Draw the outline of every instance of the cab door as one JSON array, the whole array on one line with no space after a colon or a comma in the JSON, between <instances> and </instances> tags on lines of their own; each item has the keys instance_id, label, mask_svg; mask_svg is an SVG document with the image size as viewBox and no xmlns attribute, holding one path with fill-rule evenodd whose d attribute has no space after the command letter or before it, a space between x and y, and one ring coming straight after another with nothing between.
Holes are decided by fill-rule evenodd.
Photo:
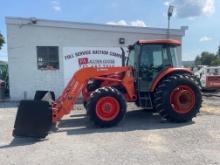
<instances>
[{"instance_id":1,"label":"cab door","mask_svg":"<svg viewBox=\"0 0 220 165\"><path fill-rule=\"evenodd\" d=\"M139 65L137 82L138 86L138 91L143 92L148 92L151 85L153 81L160 72L161 72L168 67L172 66L172 61L169 57L171 56L167 55L170 53L168 48L166 45L156 44L145 44L147 45L142 45L141 48L139 59Z\"/></svg>"}]
</instances>

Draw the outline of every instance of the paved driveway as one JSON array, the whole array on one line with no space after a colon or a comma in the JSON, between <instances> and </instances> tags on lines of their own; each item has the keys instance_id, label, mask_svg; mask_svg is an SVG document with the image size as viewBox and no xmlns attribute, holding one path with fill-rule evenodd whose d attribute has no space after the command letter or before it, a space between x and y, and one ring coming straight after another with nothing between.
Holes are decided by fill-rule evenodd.
<instances>
[{"instance_id":1,"label":"paved driveway","mask_svg":"<svg viewBox=\"0 0 220 165\"><path fill-rule=\"evenodd\" d=\"M201 114L190 123L184 124L174 124L162 122L158 116L143 110L139 110L132 104L129 105L129 111L124 121L117 127L106 129L97 129L89 122L81 105L76 106L78 110L74 111L68 116L63 119L58 126L59 130L50 133L46 140L36 142L32 139L24 138L18 138L14 139L11 135L13 125L16 112L16 108L12 105L10 109L10 104L1 105L0 112L0 119L1 123L0 130L0 165L7 165L13 164L26 165L43 164L48 165L60 165L69 164L76 165L80 164L84 165L113 165L111 164L124 165L142 164L151 165L170 165L174 164L179 165L199 165L220 164L220 106L213 105L205 99L204 105ZM213 107L213 112L208 109Z\"/></svg>"}]
</instances>

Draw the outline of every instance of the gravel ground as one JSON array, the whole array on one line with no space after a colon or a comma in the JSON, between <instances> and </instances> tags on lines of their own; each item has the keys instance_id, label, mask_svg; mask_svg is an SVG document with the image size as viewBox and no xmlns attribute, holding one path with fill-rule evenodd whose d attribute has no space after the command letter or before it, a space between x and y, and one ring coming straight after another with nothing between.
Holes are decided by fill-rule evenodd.
<instances>
[{"instance_id":1,"label":"gravel ground","mask_svg":"<svg viewBox=\"0 0 220 165\"><path fill-rule=\"evenodd\" d=\"M204 102L202 111L192 122L184 124L171 124L160 120L159 116L143 110L138 110L133 104L129 104L129 110L125 119L119 126L107 129L99 129L94 127L85 116L85 112L80 104L76 106L77 110L68 115L59 123L57 131L50 133L46 140L38 141L27 138L13 138L11 134L16 113L16 103L0 103L0 119L1 123L0 134L0 165L7 165L13 164L26 165L43 164L47 165L51 164L55 165L72 164L83 165L91 164L98 165L123 164L127 165L131 164L162 165L201 165L220 164L220 98L216 97L204 97Z\"/></svg>"}]
</instances>

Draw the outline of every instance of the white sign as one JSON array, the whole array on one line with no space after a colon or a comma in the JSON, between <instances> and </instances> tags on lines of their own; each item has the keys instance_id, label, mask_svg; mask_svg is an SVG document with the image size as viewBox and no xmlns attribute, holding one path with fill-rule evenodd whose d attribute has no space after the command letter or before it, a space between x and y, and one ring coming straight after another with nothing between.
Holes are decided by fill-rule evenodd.
<instances>
[{"instance_id":1,"label":"white sign","mask_svg":"<svg viewBox=\"0 0 220 165\"><path fill-rule=\"evenodd\" d=\"M64 80L65 86L71 78L75 72L81 68L88 67L106 67L121 66L122 64L122 57L124 54L126 58L128 55L128 49L124 47L123 48L117 47L64 47L63 50L63 54L64 76Z\"/></svg>"}]
</instances>

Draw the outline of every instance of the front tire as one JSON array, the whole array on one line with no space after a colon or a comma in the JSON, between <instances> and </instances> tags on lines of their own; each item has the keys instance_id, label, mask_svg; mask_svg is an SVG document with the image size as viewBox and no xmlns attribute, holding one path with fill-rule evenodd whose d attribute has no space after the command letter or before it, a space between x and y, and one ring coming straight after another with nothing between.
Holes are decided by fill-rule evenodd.
<instances>
[{"instance_id":1,"label":"front tire","mask_svg":"<svg viewBox=\"0 0 220 165\"><path fill-rule=\"evenodd\" d=\"M88 102L87 103L87 113L91 121L93 121L96 126L103 127L111 127L117 125L124 117L126 113L126 102L123 95L116 89L111 87L103 87L96 90L92 93Z\"/></svg>"},{"instance_id":2,"label":"front tire","mask_svg":"<svg viewBox=\"0 0 220 165\"><path fill-rule=\"evenodd\" d=\"M199 111L202 102L202 98L200 89L193 75L185 74L176 74L168 77L161 81L157 88L155 92L154 102L156 110L157 110L162 118L166 119L172 122L184 122L191 121L193 117L195 117Z\"/></svg>"}]
</instances>

